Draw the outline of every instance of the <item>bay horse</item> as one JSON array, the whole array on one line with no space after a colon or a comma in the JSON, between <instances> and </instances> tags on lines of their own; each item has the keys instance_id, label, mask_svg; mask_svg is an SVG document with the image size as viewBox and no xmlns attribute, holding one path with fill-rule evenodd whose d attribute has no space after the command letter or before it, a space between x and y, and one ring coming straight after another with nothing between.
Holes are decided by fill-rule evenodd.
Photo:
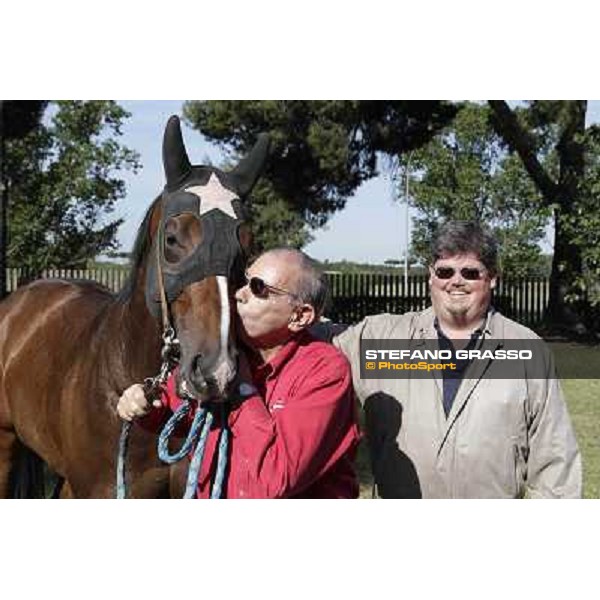
<instances>
[{"instance_id":1,"label":"bay horse","mask_svg":"<svg viewBox=\"0 0 600 600\"><path fill-rule=\"evenodd\" d=\"M23 453L41 458L60 478L60 497L93 498L114 497L119 435L122 423L114 410L119 397L127 387L157 373L161 365L160 272L171 321L180 342L180 366L177 378L177 389L198 400L224 400L236 377L236 353L232 328L233 292L242 282L251 235L244 219L244 202L258 178L268 153L269 136L261 135L251 152L229 172L206 166L191 165L183 143L179 119L173 115L166 125L163 141L163 161L167 185L148 210L133 245L131 275L118 295L91 281L39 280L18 289L0 304L0 497L12 497L18 478L17 465ZM180 475L157 459L156 436L136 426L131 431L127 460L128 496L140 498L173 497L180 493Z\"/></svg>"}]
</instances>

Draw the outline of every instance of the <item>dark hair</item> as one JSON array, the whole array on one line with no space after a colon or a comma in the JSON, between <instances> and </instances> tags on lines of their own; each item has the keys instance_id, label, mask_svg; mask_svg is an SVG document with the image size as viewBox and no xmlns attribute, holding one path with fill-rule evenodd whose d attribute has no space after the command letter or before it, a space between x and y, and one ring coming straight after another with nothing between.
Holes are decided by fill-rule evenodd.
<instances>
[{"instance_id":1,"label":"dark hair","mask_svg":"<svg viewBox=\"0 0 600 600\"><path fill-rule=\"evenodd\" d=\"M302 272L298 285L298 294L303 302L309 304L314 308L316 320L323 314L328 299L329 287L327 278L318 265L315 260L302 253L302 260L301 264Z\"/></svg>"},{"instance_id":2,"label":"dark hair","mask_svg":"<svg viewBox=\"0 0 600 600\"><path fill-rule=\"evenodd\" d=\"M442 225L435 234L431 244L431 251L432 263L444 257L470 253L475 254L491 274L497 274L498 244L492 233L477 222L471 221L449 221Z\"/></svg>"}]
</instances>

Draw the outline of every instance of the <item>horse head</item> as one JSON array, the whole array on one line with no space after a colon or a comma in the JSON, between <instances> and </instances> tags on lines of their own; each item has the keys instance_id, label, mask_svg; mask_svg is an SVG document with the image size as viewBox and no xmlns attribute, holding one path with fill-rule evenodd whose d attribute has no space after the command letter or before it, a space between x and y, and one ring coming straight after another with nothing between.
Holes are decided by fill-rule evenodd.
<instances>
[{"instance_id":1,"label":"horse head","mask_svg":"<svg viewBox=\"0 0 600 600\"><path fill-rule=\"evenodd\" d=\"M233 293L243 282L245 264L251 241L251 233L245 219L244 202L259 177L268 153L269 137L263 133L249 154L229 173L210 166L191 165L184 146L179 119L172 115L166 126L163 143L163 156L166 184L153 218L153 256L146 274L146 304L154 315L161 313L161 280L169 312L180 343L180 367L177 380L177 388L180 395L194 398L202 402L206 400L218 401L225 399L236 374L237 355L234 342Z\"/></svg>"}]
</instances>

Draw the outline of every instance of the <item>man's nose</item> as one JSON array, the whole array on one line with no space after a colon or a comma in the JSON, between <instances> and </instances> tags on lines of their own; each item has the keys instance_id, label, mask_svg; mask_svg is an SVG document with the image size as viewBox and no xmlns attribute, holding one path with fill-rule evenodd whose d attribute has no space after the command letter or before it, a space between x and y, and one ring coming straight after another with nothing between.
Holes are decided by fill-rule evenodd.
<instances>
[{"instance_id":1,"label":"man's nose","mask_svg":"<svg viewBox=\"0 0 600 600\"><path fill-rule=\"evenodd\" d=\"M235 296L236 302L246 302L248 297L248 284L246 284L240 288L235 292Z\"/></svg>"},{"instance_id":2,"label":"man's nose","mask_svg":"<svg viewBox=\"0 0 600 600\"><path fill-rule=\"evenodd\" d=\"M460 270L457 269L450 279L451 284L454 285L464 285L466 281L462 275Z\"/></svg>"}]
</instances>

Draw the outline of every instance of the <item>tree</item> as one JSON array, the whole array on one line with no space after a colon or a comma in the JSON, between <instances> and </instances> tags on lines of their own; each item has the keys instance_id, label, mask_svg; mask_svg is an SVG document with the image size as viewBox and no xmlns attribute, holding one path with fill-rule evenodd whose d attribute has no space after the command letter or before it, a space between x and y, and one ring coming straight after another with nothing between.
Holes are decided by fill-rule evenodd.
<instances>
[{"instance_id":1,"label":"tree","mask_svg":"<svg viewBox=\"0 0 600 600\"><path fill-rule=\"evenodd\" d=\"M517 158L510 155L503 147L502 140L494 131L489 122L490 110L486 105L466 103L461 108L456 118L428 144L400 162L395 172L399 186L403 189L407 169L414 179L410 187L411 203L420 211L414 222L413 239L413 251L423 265L429 259L429 244L439 224L450 219L479 221L490 227L500 242L500 264L502 271L511 276L538 274L543 267L543 260L538 243L544 236L544 228L550 213L541 206L540 196Z\"/></svg>"},{"instance_id":2,"label":"tree","mask_svg":"<svg viewBox=\"0 0 600 600\"><path fill-rule=\"evenodd\" d=\"M0 300L6 295L7 237L7 215L8 193L7 171L5 158L7 141L22 138L39 125L47 101L0 101Z\"/></svg>"},{"instance_id":3,"label":"tree","mask_svg":"<svg viewBox=\"0 0 600 600\"><path fill-rule=\"evenodd\" d=\"M2 105L2 110L0 111L1 127L2 134L5 140L22 138L35 128L39 127L43 113L48 104L48 101L37 101L0 101Z\"/></svg>"},{"instance_id":4,"label":"tree","mask_svg":"<svg viewBox=\"0 0 600 600\"><path fill-rule=\"evenodd\" d=\"M334 213L344 207L347 200L361 183L377 174L377 160L379 153L400 154L424 144L442 127L454 117L457 109L449 103L434 101L415 102L399 101L191 101L184 104L184 116L190 125L231 154L243 154L255 140L258 132L267 131L272 135L273 150L265 175L266 183L255 191L251 211L259 226L256 232L258 249L289 243L300 247L309 241L311 230L323 226Z\"/></svg>"},{"instance_id":5,"label":"tree","mask_svg":"<svg viewBox=\"0 0 600 600\"><path fill-rule=\"evenodd\" d=\"M50 103L45 119L37 122L25 135L6 141L5 174L10 204L8 258L8 266L24 266L36 272L47 267L80 267L97 255L117 247L116 232L123 219L107 220L116 203L125 193L124 182L114 176L114 172L123 169L138 169L138 155L115 140L121 133L122 121L130 115L113 101L60 101Z\"/></svg>"},{"instance_id":6,"label":"tree","mask_svg":"<svg viewBox=\"0 0 600 600\"><path fill-rule=\"evenodd\" d=\"M312 241L313 237L300 214L290 209L286 202L275 192L271 183L266 180L261 180L254 188L249 208L249 219L252 225L255 252L261 252L266 249L280 246L294 247L300 249Z\"/></svg>"},{"instance_id":7,"label":"tree","mask_svg":"<svg viewBox=\"0 0 600 600\"><path fill-rule=\"evenodd\" d=\"M565 327L581 332L585 330L582 301L591 285L597 282L600 274L600 220L597 196L599 190L598 126L586 128L585 121L587 101L530 101L524 108L511 109L505 101L488 101L493 113L493 125L510 149L517 154L540 193L543 206L551 212L554 226L554 250L551 273L548 318L551 325Z\"/></svg>"}]
</instances>

